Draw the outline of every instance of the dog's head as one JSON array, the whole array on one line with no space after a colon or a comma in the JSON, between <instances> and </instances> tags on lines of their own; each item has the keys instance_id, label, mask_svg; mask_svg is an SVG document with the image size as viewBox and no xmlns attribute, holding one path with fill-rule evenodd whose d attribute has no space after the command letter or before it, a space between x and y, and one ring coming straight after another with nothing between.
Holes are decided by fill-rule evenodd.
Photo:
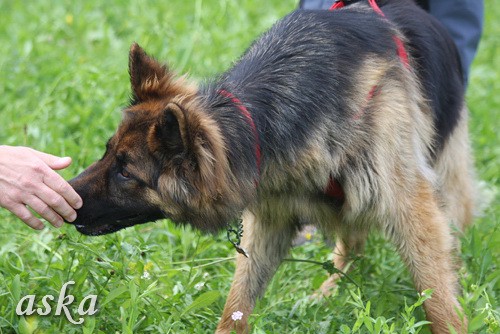
<instances>
[{"instance_id":1,"label":"dog's head","mask_svg":"<svg viewBox=\"0 0 500 334\"><path fill-rule=\"evenodd\" d=\"M77 212L78 217L73 223L82 234L95 235L110 233L126 227L167 217L182 223L189 223L202 230L215 231L223 226L222 213L227 211L222 205L231 194L231 174L226 155L224 141L218 126L208 115L196 96L196 89L181 78L177 78L166 68L148 55L135 43L131 48L129 66L132 94L131 105L123 110L123 118L115 134L109 139L104 156L89 167L70 182L83 199L84 206Z\"/></svg>"}]
</instances>

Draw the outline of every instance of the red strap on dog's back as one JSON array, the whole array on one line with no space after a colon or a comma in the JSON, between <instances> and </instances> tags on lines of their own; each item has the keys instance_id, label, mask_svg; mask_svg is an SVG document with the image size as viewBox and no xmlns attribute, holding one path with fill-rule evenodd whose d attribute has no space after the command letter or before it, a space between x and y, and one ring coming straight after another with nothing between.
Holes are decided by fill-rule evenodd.
<instances>
[{"instance_id":1,"label":"red strap on dog's back","mask_svg":"<svg viewBox=\"0 0 500 334\"><path fill-rule=\"evenodd\" d=\"M344 7L345 5L343 1L336 1L329 9L330 11Z\"/></svg>"},{"instance_id":2,"label":"red strap on dog's back","mask_svg":"<svg viewBox=\"0 0 500 334\"><path fill-rule=\"evenodd\" d=\"M345 198L345 194L342 187L338 181L331 176L324 192L326 195L330 197L343 202ZM397 35L393 35L393 39L396 45L396 50L399 57L401 61L405 67L409 68L409 60L408 55L403 42ZM376 2L376 0L368 0L369 4L375 12L386 19L387 18ZM344 1L337 1L328 9L331 11L345 7ZM377 85L373 86L368 95L368 101L372 99L375 94L377 90ZM362 113L355 116L355 119L359 119L361 117Z\"/></svg>"},{"instance_id":3,"label":"red strap on dog's back","mask_svg":"<svg viewBox=\"0 0 500 334\"><path fill-rule=\"evenodd\" d=\"M403 42L399 36L395 35L394 34L393 39L396 45L396 50L399 57L401 61L405 66L405 67L409 68L409 57ZM387 19L387 18L376 2L376 0L368 0L369 4L376 13L383 17ZM337 1L328 9L331 11L345 7L344 1Z\"/></svg>"},{"instance_id":4,"label":"red strap on dog's back","mask_svg":"<svg viewBox=\"0 0 500 334\"><path fill-rule=\"evenodd\" d=\"M380 15L384 17L385 17L385 15L380 8L376 2L376 0L368 0L369 3L372 8L376 12Z\"/></svg>"}]
</instances>

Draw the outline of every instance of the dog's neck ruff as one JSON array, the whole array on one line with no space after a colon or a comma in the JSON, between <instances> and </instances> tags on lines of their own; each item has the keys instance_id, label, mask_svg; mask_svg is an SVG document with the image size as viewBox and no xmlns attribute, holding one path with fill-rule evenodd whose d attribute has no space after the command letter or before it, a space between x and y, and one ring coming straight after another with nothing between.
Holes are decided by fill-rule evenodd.
<instances>
[{"instance_id":1,"label":"dog's neck ruff","mask_svg":"<svg viewBox=\"0 0 500 334\"><path fill-rule=\"evenodd\" d=\"M405 67L409 68L409 61L408 54L405 47L403 42L399 36L395 35L394 34L393 39L396 45L396 50L399 57L401 61L405 66ZM367 0L372 9L378 14L386 19L387 18L376 2L376 0ZM350 2L347 0L338 0L328 9L331 11L342 8L346 6L346 2Z\"/></svg>"},{"instance_id":2,"label":"dog's neck ruff","mask_svg":"<svg viewBox=\"0 0 500 334\"><path fill-rule=\"evenodd\" d=\"M226 90L222 89L218 91L218 94L231 100L231 101L237 108L245 118L247 122L250 126L254 135L255 147L254 147L256 163L257 173L257 177L255 181L256 187L260 178L261 164L261 150L259 136L256 126L251 114L241 100L233 94Z\"/></svg>"}]
</instances>

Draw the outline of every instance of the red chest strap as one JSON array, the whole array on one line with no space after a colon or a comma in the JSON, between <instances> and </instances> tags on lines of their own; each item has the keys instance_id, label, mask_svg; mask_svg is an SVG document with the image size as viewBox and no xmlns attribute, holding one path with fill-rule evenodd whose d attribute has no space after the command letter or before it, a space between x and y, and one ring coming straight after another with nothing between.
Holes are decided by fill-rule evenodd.
<instances>
[{"instance_id":1,"label":"red chest strap","mask_svg":"<svg viewBox=\"0 0 500 334\"><path fill-rule=\"evenodd\" d=\"M329 182L325 190L324 189L324 194L336 200L340 201L344 201L345 197L345 195L342 187L338 181L334 178L330 176Z\"/></svg>"}]
</instances>

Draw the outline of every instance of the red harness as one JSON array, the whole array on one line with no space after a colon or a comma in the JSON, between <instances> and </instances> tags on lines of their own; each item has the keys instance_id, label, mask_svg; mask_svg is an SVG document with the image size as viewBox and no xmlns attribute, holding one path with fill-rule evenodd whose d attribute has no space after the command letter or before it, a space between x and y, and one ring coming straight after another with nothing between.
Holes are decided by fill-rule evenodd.
<instances>
[{"instance_id":1,"label":"red harness","mask_svg":"<svg viewBox=\"0 0 500 334\"><path fill-rule=\"evenodd\" d=\"M255 155L257 170L257 178L255 182L257 187L260 177L261 161L261 153L260 142L258 133L257 129L250 112L248 110L241 100L231 93L226 90L221 89L217 92L222 96L230 99L231 101L235 105L245 118L247 122L250 126L252 130L254 136L255 144Z\"/></svg>"},{"instance_id":2,"label":"red harness","mask_svg":"<svg viewBox=\"0 0 500 334\"><path fill-rule=\"evenodd\" d=\"M337 180L332 177L331 176L329 182L325 190L325 194L335 199L343 202L345 199L345 195L341 185ZM396 45L396 50L399 57L401 61L405 67L409 68L409 60L407 52L403 43L399 36L395 35L394 34L393 39ZM383 17L387 19L385 15L380 8L376 2L376 0L368 0L369 4L376 13ZM328 9L331 11L336 10L345 7L344 1L338 0ZM368 94L367 101L370 101L376 94L378 90L378 86L374 85L371 89ZM361 112L354 116L354 119L358 119L362 116L363 112Z\"/></svg>"},{"instance_id":3,"label":"red harness","mask_svg":"<svg viewBox=\"0 0 500 334\"><path fill-rule=\"evenodd\" d=\"M227 90L219 90L218 93L222 96L231 100L246 119L247 123L251 126L255 142L255 154L258 177L255 181L255 185L258 186L258 181L260 177L261 163L261 150L258 132L250 112L248 110L241 100ZM328 196L337 201L342 202L345 200L345 194L342 187L338 181L331 176L323 193ZM402 63L409 69L409 59L403 42L397 35L393 35L393 39L396 45L396 51ZM385 14L381 10L375 0L367 0L374 11L383 17L386 18ZM330 7L330 11L336 10L345 7L344 1L338 0ZM369 92L367 100L370 101L377 92L379 87L375 84ZM355 119L359 119L362 115L362 113L355 116Z\"/></svg>"},{"instance_id":4,"label":"red harness","mask_svg":"<svg viewBox=\"0 0 500 334\"><path fill-rule=\"evenodd\" d=\"M399 37L400 36L394 35L393 39L396 45L396 50L399 57L402 63L409 69L409 60L407 52L403 42ZM387 19L385 15L380 8L376 2L376 0L368 0L369 4L376 13L383 17ZM338 0L328 9L331 11L345 7L345 2L342 0Z\"/></svg>"}]
</instances>

